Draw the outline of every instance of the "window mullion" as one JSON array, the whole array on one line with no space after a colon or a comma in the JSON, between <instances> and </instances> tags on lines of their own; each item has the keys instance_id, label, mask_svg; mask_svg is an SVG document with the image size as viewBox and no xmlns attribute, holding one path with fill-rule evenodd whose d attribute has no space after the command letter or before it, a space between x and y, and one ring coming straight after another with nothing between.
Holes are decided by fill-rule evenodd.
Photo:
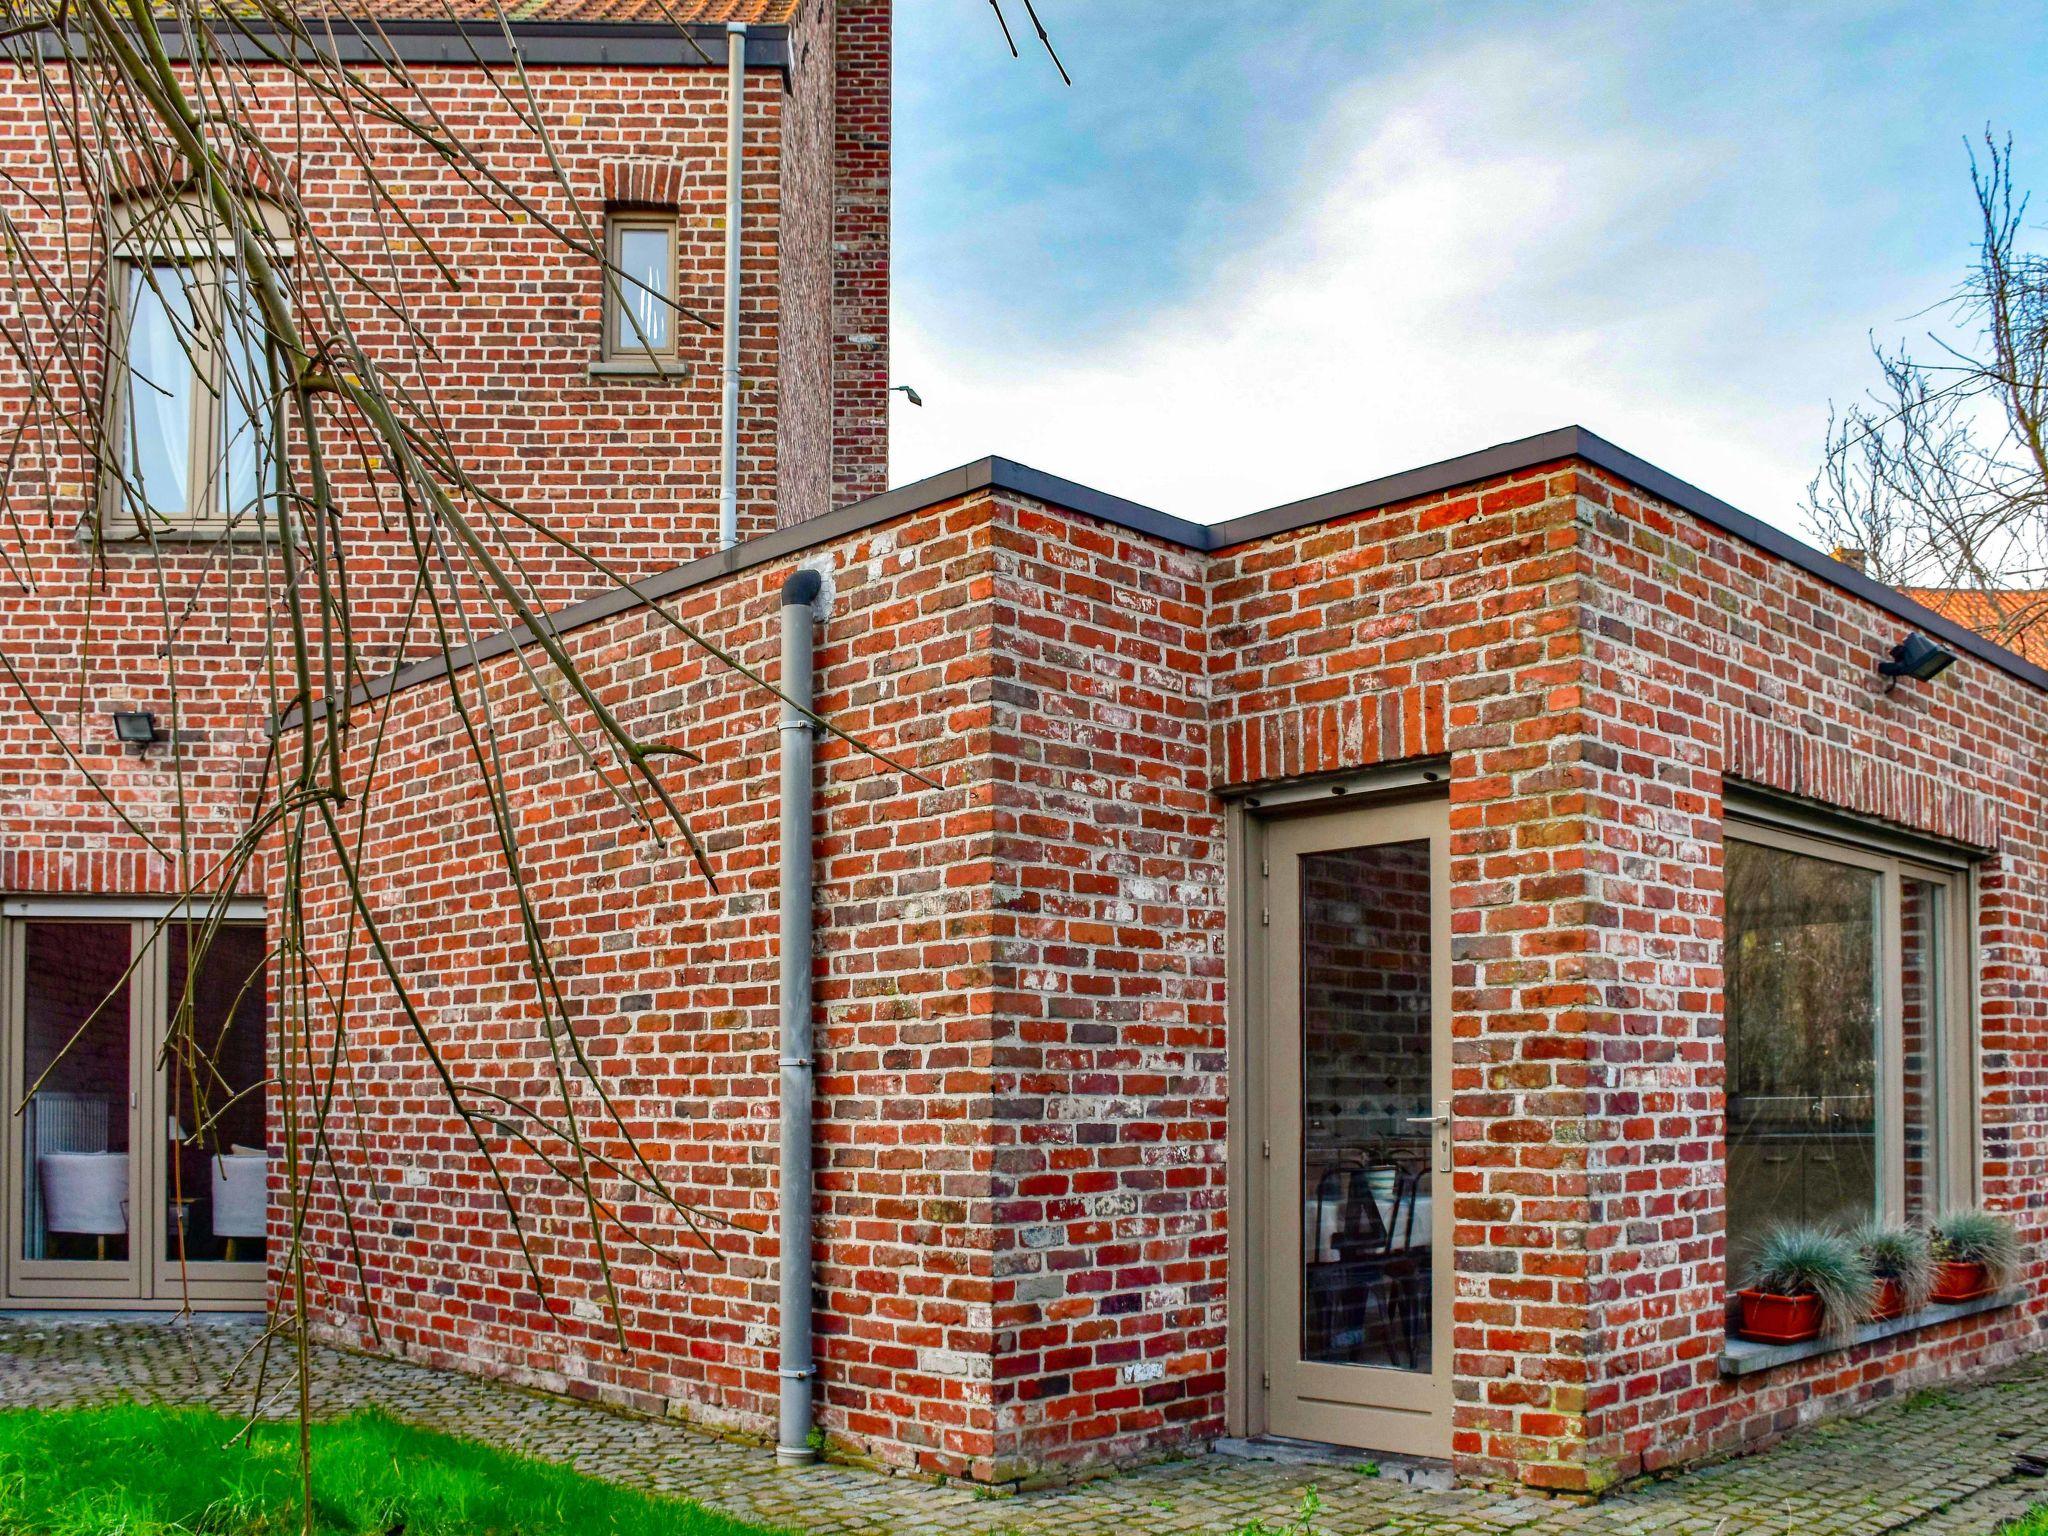
<instances>
[{"instance_id":1,"label":"window mullion","mask_svg":"<svg viewBox=\"0 0 2048 1536\"><path fill-rule=\"evenodd\" d=\"M1937 1188L1944 1204L1951 1207L1975 1205L1980 1197L1978 1116L1981 1050L1976 975L1977 935L1977 885L1975 871L1965 871L1948 879L1947 921L1940 941L1947 970L1942 999L1943 1032L1936 1042L1939 1111L1943 1115Z\"/></svg>"},{"instance_id":2,"label":"window mullion","mask_svg":"<svg viewBox=\"0 0 2048 1536\"><path fill-rule=\"evenodd\" d=\"M1904 880L1898 861L1888 860L1884 867L1880 967L1882 997L1878 1032L1880 1103L1878 1107L1878 1141L1881 1173L1879 1208L1887 1220L1898 1221L1906 1216L1904 1123L1905 1115L1903 941Z\"/></svg>"},{"instance_id":3,"label":"window mullion","mask_svg":"<svg viewBox=\"0 0 2048 1536\"><path fill-rule=\"evenodd\" d=\"M194 402L192 414L192 453L186 519L189 526L207 526L219 520L225 495L221 401L224 315L221 276L215 261L194 260L186 269L192 294Z\"/></svg>"}]
</instances>

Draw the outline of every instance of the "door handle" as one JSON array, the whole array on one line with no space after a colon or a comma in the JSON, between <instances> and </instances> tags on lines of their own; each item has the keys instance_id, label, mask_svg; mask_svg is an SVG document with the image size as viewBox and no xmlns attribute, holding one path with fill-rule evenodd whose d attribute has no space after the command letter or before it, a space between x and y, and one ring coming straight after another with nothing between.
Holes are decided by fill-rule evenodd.
<instances>
[{"instance_id":1,"label":"door handle","mask_svg":"<svg viewBox=\"0 0 2048 1536\"><path fill-rule=\"evenodd\" d=\"M1436 1114L1406 1117L1407 1123L1434 1126L1437 1157L1437 1171L1446 1174L1451 1173L1450 1100L1439 1100Z\"/></svg>"}]
</instances>

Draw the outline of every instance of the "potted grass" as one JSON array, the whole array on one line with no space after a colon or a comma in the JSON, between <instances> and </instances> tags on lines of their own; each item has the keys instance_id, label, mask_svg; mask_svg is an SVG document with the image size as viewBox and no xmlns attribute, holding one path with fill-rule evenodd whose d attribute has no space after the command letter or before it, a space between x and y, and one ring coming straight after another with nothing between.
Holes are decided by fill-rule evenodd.
<instances>
[{"instance_id":1,"label":"potted grass","mask_svg":"<svg viewBox=\"0 0 2048 1536\"><path fill-rule=\"evenodd\" d=\"M1988 1210L1973 1208L1946 1213L1931 1225L1931 1245L1938 1266L1931 1298L1936 1302L1953 1303L1975 1300L2007 1286L2017 1274L2023 1250L2018 1232L2009 1220Z\"/></svg>"},{"instance_id":2,"label":"potted grass","mask_svg":"<svg viewBox=\"0 0 2048 1536\"><path fill-rule=\"evenodd\" d=\"M1915 1227L1874 1220L1859 1226L1852 1235L1855 1245L1873 1274L1875 1285L1867 1320L1882 1321L1920 1310L1927 1304L1935 1283L1937 1266L1929 1236Z\"/></svg>"},{"instance_id":3,"label":"potted grass","mask_svg":"<svg viewBox=\"0 0 2048 1536\"><path fill-rule=\"evenodd\" d=\"M1764 1238L1738 1292L1737 1332L1748 1339L1774 1343L1801 1342L1822 1336L1845 1337L1866 1314L1876 1287L1871 1270L1853 1240L1837 1232L1790 1224L1774 1229Z\"/></svg>"}]
</instances>

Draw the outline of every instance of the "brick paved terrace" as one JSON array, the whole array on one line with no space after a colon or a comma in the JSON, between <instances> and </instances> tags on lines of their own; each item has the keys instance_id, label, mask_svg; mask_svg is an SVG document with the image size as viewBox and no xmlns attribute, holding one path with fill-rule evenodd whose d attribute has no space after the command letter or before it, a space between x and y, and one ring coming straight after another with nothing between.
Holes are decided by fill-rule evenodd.
<instances>
[{"instance_id":1,"label":"brick paved terrace","mask_svg":"<svg viewBox=\"0 0 2048 1536\"><path fill-rule=\"evenodd\" d=\"M573 1465L589 1474L688 1497L749 1521L835 1536L946 1531L988 1536L1092 1536L1186 1536L1238 1532L1256 1520L1283 1527L1316 1490L1315 1533L1579 1533L1674 1536L1912 1532L1921 1536L1986 1534L2048 1496L2048 1483L2015 1474L2015 1455L2048 1446L2048 1361L2033 1360L1985 1383L1912 1395L1863 1415L1802 1429L1760 1453L1637 1484L1595 1505L1451 1486L1432 1468L1359 1460L1294 1461L1205 1453L1045 1492L1010 1497L850 1467L779 1470L767 1449L467 1376L321 1349L317 1357L316 1410L325 1415L375 1405L409 1422ZM122 1397L246 1412L254 1394L262 1324L244 1316L154 1322L75 1320L20 1314L0 1319L0 1401L12 1407L80 1404ZM282 1417L290 1408L288 1356L275 1353L262 1411Z\"/></svg>"}]
</instances>

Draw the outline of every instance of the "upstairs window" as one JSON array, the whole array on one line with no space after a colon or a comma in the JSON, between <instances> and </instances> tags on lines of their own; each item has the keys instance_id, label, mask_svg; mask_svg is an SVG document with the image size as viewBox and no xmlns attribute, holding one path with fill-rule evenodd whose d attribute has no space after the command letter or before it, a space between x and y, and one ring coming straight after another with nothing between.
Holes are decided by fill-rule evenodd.
<instances>
[{"instance_id":1,"label":"upstairs window","mask_svg":"<svg viewBox=\"0 0 2048 1536\"><path fill-rule=\"evenodd\" d=\"M674 359L677 351L678 251L678 219L673 213L616 211L607 216L606 243L605 359L621 363L643 362L653 366Z\"/></svg>"},{"instance_id":2,"label":"upstairs window","mask_svg":"<svg viewBox=\"0 0 2048 1536\"><path fill-rule=\"evenodd\" d=\"M1923 1219L1975 1198L1973 988L1967 868L1920 862L1883 844L1812 837L1771 826L1742 822L1726 829L1725 969L1728 1259L1738 1270L1770 1227L1786 1222L1845 1225L1872 1217Z\"/></svg>"},{"instance_id":3,"label":"upstairs window","mask_svg":"<svg viewBox=\"0 0 2048 1536\"><path fill-rule=\"evenodd\" d=\"M173 203L131 219L114 255L109 438L103 522L109 535L144 537L259 531L277 491L276 412L266 330L227 240L209 240L191 204Z\"/></svg>"}]
</instances>

